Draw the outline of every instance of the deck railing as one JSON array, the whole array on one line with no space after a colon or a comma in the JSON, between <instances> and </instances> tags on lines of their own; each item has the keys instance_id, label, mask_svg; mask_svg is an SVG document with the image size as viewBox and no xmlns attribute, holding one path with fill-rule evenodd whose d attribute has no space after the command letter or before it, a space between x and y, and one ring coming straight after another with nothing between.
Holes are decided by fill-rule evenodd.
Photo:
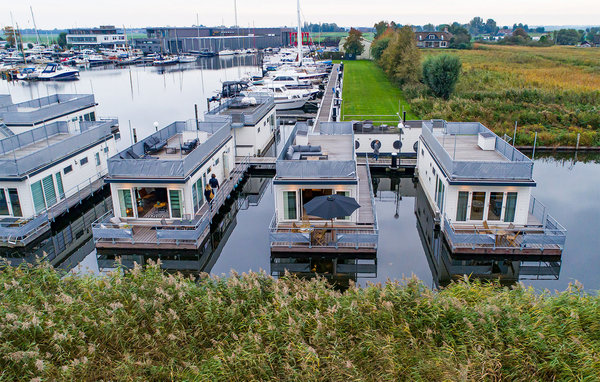
<instances>
[{"instance_id":1,"label":"deck railing","mask_svg":"<svg viewBox=\"0 0 600 382\"><path fill-rule=\"evenodd\" d=\"M379 232L375 224L373 227L366 226L362 227L354 225L346 225L342 222L332 228L331 224L324 220L322 224L313 223L310 228L292 227L290 223L284 223L280 224L277 219L277 211L271 221L269 228L269 239L271 247L278 246L316 248L333 248L348 247L357 249L364 248L377 249ZM321 240L316 240L316 234L324 230L327 231Z\"/></svg>"},{"instance_id":2,"label":"deck railing","mask_svg":"<svg viewBox=\"0 0 600 382\"><path fill-rule=\"evenodd\" d=\"M451 178L472 179L495 179L532 180L533 162L513 147L479 123L449 123L442 120L445 131L443 137L450 140L459 135L476 135L481 132L487 132L493 134L496 140L495 145L495 150L505 157L508 161L485 161L455 160L439 141L440 136L434 135L433 129L438 121L423 121L422 138L434 156Z\"/></svg>"},{"instance_id":3,"label":"deck railing","mask_svg":"<svg viewBox=\"0 0 600 382\"><path fill-rule=\"evenodd\" d=\"M274 100L273 96L267 93L256 92L251 94L249 97L256 99L259 104L251 111L244 109L239 109L239 113L232 113L233 123L242 123L248 125L254 125L260 121L268 112L268 111L274 107ZM216 115L230 108L234 102L239 102L242 97L238 97L227 100L215 108L207 112L207 116Z\"/></svg>"},{"instance_id":4,"label":"deck railing","mask_svg":"<svg viewBox=\"0 0 600 382\"><path fill-rule=\"evenodd\" d=\"M212 220L235 187L243 177L249 167L250 157L246 156L230 173L230 180L224 181L206 210L198 213L191 219L176 220L172 219L164 219L164 222L158 221L137 221L133 220L115 221L113 211L108 212L96 220L92 225L93 236L96 242L110 242L114 244L118 242L153 244L159 244L167 242L177 245L195 245L209 226ZM151 240L146 236L136 235L136 230L155 230L156 236L151 236Z\"/></svg>"},{"instance_id":5,"label":"deck railing","mask_svg":"<svg viewBox=\"0 0 600 382\"><path fill-rule=\"evenodd\" d=\"M30 125L56 118L62 115L74 112L86 108L96 106L94 95L58 94L20 103L14 105L10 105L0 108L0 114L7 123L12 124L19 124ZM33 110L27 111L19 111L19 108L28 108Z\"/></svg>"},{"instance_id":6,"label":"deck railing","mask_svg":"<svg viewBox=\"0 0 600 382\"><path fill-rule=\"evenodd\" d=\"M566 241L566 229L561 225L550 215L546 213L546 208L533 198L530 204L529 213L533 215L538 219L540 224L528 224L509 227L494 227L486 228L481 225L471 225L452 222L444 215L444 231L453 249L460 248L477 248L488 247L494 249L517 249L521 250L529 248L546 249L563 249ZM510 236L510 240L506 239Z\"/></svg>"}]
</instances>

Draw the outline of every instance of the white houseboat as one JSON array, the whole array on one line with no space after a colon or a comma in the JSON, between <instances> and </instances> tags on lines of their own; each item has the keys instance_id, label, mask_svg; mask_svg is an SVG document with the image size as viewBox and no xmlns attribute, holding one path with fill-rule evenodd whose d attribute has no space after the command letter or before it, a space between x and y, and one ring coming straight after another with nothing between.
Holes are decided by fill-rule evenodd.
<instances>
[{"instance_id":1,"label":"white houseboat","mask_svg":"<svg viewBox=\"0 0 600 382\"><path fill-rule=\"evenodd\" d=\"M63 121L53 122L0 140L0 245L26 245L48 230L50 221L68 210L99 189L103 187L103 178L106 173L108 159L115 151L115 140L111 130L118 124L118 120L105 120L101 121L81 121L75 126Z\"/></svg>"},{"instance_id":2,"label":"white houseboat","mask_svg":"<svg viewBox=\"0 0 600 382\"><path fill-rule=\"evenodd\" d=\"M273 181L275 198L275 213L270 226L270 239L271 253L291 252L302 253L367 253L375 255L377 251L378 233L376 213L374 207L371 179L368 165L358 165L354 148L354 137L351 124L344 123L322 122L318 133L309 133L305 123L297 123L276 162L276 174ZM303 206L317 196L338 194L353 198L359 203L360 207L349 216L336 218L331 221L307 215Z\"/></svg>"},{"instance_id":3,"label":"white houseboat","mask_svg":"<svg viewBox=\"0 0 600 382\"><path fill-rule=\"evenodd\" d=\"M266 93L254 93L248 97L239 96L228 99L223 102L217 107L205 114L205 121L212 121L214 117L218 119L224 116L230 116L233 128L232 133L235 139L235 156L260 156L267 150L274 140L274 133L276 129L275 104L273 96Z\"/></svg>"},{"instance_id":4,"label":"white houseboat","mask_svg":"<svg viewBox=\"0 0 600 382\"><path fill-rule=\"evenodd\" d=\"M0 118L9 130L1 129L0 134L7 136L13 135L10 132L18 134L43 125L58 121L63 121L68 123L69 127L76 127L76 124L81 121L96 121L96 108L97 104L93 94L55 94L49 96L18 103L13 103L9 95L3 95L3 102L0 102Z\"/></svg>"},{"instance_id":5,"label":"white houseboat","mask_svg":"<svg viewBox=\"0 0 600 382\"><path fill-rule=\"evenodd\" d=\"M566 237L566 230L546 212L546 208L530 194L536 184L532 177L533 162L520 152L480 123L445 122L439 121L423 122L417 161L418 178L430 203L440 220L440 224L452 252L490 254L549 255L561 255ZM434 126L441 128L434 131Z\"/></svg>"},{"instance_id":6,"label":"white houseboat","mask_svg":"<svg viewBox=\"0 0 600 382\"><path fill-rule=\"evenodd\" d=\"M247 167L235 166L234 146L231 117L212 116L211 121L197 122L174 122L109 159L107 181L110 185L114 211L99 219L92 227L97 248L112 249L126 248L147 249L198 249L208 234L210 221L243 175ZM213 174L221 185L211 203L207 203L203 190Z\"/></svg>"}]
</instances>

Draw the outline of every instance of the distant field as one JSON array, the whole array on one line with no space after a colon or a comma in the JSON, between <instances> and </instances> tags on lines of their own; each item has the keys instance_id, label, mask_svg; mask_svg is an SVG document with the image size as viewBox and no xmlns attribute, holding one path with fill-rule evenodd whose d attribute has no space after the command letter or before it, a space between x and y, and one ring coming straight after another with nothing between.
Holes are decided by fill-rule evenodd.
<instances>
[{"instance_id":1,"label":"distant field","mask_svg":"<svg viewBox=\"0 0 600 382\"><path fill-rule=\"evenodd\" d=\"M401 112L403 105L407 113L407 118L414 119L417 117L410 111L410 107L407 103L401 90L389 81L381 69L373 61L344 61L343 115L345 120L369 119L374 120L387 120L398 121L397 117L373 117L376 115L396 115L396 113Z\"/></svg>"},{"instance_id":2,"label":"distant field","mask_svg":"<svg viewBox=\"0 0 600 382\"><path fill-rule=\"evenodd\" d=\"M327 37L334 38L343 38L347 36L349 34L346 32L333 32L315 33L311 32L310 35L312 39L315 43L324 41ZM363 37L368 40L372 41L374 37L374 33L370 32L368 33L363 33Z\"/></svg>"},{"instance_id":3,"label":"distant field","mask_svg":"<svg viewBox=\"0 0 600 382\"><path fill-rule=\"evenodd\" d=\"M501 135L507 132L511 137L516 120L519 126L516 144L521 145L533 144L534 132L538 131L538 144L553 145L576 145L577 133L581 133L581 146L600 146L600 49L591 48L587 49L572 47L552 47L546 48L506 46L475 45L474 50L423 50L423 57L443 53L458 55L463 63L463 71L455 93L448 102L429 96L423 88L410 89L405 92L414 113L424 118L441 118L454 121L480 121Z\"/></svg>"}]
</instances>

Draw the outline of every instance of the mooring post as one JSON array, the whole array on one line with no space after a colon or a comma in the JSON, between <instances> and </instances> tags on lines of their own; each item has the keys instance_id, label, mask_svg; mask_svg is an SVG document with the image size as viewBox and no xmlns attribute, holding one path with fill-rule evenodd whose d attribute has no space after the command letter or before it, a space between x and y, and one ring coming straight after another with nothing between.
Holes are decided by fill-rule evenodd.
<instances>
[{"instance_id":1,"label":"mooring post","mask_svg":"<svg viewBox=\"0 0 600 382\"><path fill-rule=\"evenodd\" d=\"M535 158L535 153L537 138L538 133L536 132L535 131L534 143L533 145L532 160Z\"/></svg>"},{"instance_id":2,"label":"mooring post","mask_svg":"<svg viewBox=\"0 0 600 382\"><path fill-rule=\"evenodd\" d=\"M577 138L576 147L576 151L578 150L580 141L580 133L578 133Z\"/></svg>"}]
</instances>

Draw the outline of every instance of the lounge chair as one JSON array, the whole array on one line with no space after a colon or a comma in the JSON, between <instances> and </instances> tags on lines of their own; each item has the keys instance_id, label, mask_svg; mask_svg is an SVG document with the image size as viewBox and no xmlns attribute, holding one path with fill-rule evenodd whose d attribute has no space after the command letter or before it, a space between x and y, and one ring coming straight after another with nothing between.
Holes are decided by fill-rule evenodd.
<instances>
[{"instance_id":1,"label":"lounge chair","mask_svg":"<svg viewBox=\"0 0 600 382\"><path fill-rule=\"evenodd\" d=\"M195 149L195 148L198 144L198 139L194 139L190 141L188 141L182 145L180 147L182 152L184 153L188 153Z\"/></svg>"}]
</instances>

